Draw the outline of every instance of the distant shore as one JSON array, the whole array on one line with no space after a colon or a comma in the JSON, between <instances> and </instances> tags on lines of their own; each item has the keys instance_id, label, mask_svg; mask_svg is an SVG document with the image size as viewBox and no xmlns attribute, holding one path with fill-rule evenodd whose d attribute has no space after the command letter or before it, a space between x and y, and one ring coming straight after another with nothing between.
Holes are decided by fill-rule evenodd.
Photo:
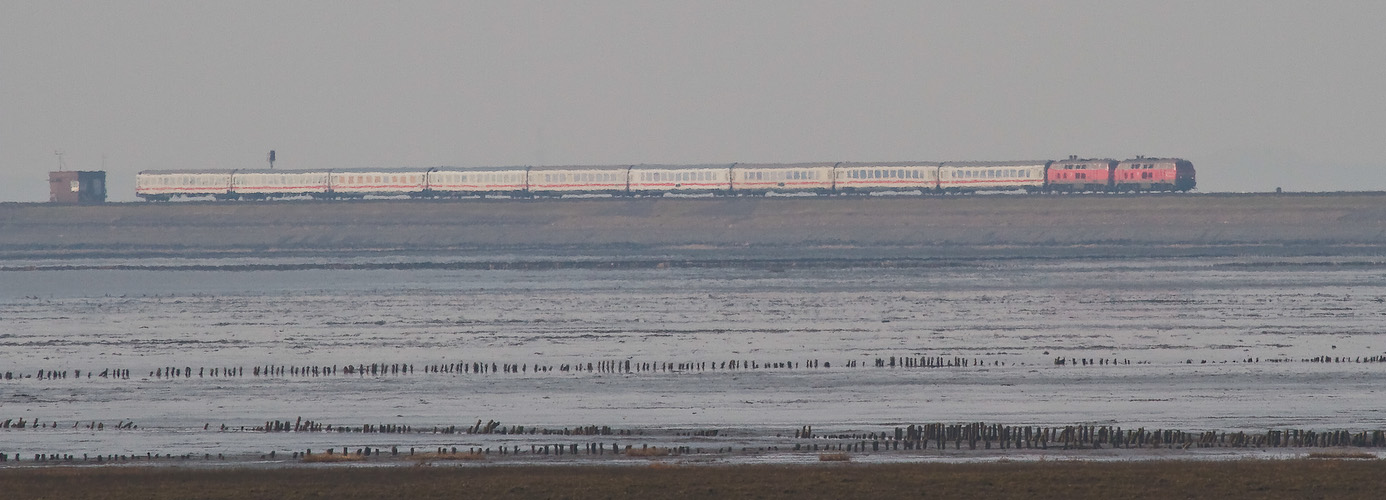
<instances>
[{"instance_id":1,"label":"distant shore","mask_svg":"<svg viewBox=\"0 0 1386 500\"><path fill-rule=\"evenodd\" d=\"M873 465L839 462L792 465L691 466L677 462L653 460L641 466L539 466L467 467L423 462L396 467L321 466L286 468L75 467L0 469L0 488L11 498L119 499L210 498L321 498L344 499L371 498L720 498L925 498L1048 499L1172 498L1267 499L1294 498L1376 499L1386 487L1381 461L1340 458L1323 459L1202 461L1080 462L1005 462L978 464L895 464Z\"/></svg>"}]
</instances>

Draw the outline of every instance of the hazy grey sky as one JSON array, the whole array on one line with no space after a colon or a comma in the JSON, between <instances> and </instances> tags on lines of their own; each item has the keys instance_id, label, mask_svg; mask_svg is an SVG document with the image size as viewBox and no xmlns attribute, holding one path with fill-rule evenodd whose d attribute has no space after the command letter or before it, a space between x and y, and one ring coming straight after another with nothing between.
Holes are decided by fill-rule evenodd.
<instances>
[{"instance_id":1,"label":"hazy grey sky","mask_svg":"<svg viewBox=\"0 0 1386 500\"><path fill-rule=\"evenodd\" d=\"M1386 189L1386 1L1117 1L801 1L441 1L0 1L0 201L46 201L46 172L56 169L59 148L69 169L100 169L105 155L112 200L133 200L133 174L142 169L262 167L267 150L278 150L278 168L541 164L1054 159L1073 154L1122 158L1139 154L1183 157L1195 162L1201 191Z\"/></svg>"}]
</instances>

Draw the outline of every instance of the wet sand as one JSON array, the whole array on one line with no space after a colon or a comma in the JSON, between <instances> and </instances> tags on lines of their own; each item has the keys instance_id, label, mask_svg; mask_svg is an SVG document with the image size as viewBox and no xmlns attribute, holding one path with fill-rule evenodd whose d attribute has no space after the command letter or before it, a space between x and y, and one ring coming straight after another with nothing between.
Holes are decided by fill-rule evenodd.
<instances>
[{"instance_id":1,"label":"wet sand","mask_svg":"<svg viewBox=\"0 0 1386 500\"><path fill-rule=\"evenodd\" d=\"M1298 499L1302 498L1377 499L1386 486L1381 460L1253 460L1218 462L1085 462L865 465L835 462L790 466L746 465L732 467L696 466L654 460L638 466L472 467L423 462L407 467L300 467L273 469L253 468L82 468L0 469L0 487L9 498L113 499L388 498L428 499L433 498L792 498L799 499L884 498L1090 499L1133 498Z\"/></svg>"},{"instance_id":2,"label":"wet sand","mask_svg":"<svg viewBox=\"0 0 1386 500\"><path fill-rule=\"evenodd\" d=\"M0 205L0 422L27 425L0 428L0 453L51 466L93 463L98 455L138 464L248 464L262 460L283 467L307 449L491 450L485 463L609 462L611 455L545 452L599 445L684 449L674 455L705 463L803 462L822 452L848 452L857 461L984 461L1002 459L1159 459L1168 451L1211 459L1300 456L1363 435L1375 455L1385 422L1377 393L1386 371L1381 318L1386 317L1386 195L1342 194L1166 196L563 200L116 204L98 207ZM1108 437L1105 451L1035 452L963 445L961 451L876 450L912 424L963 425L976 422L1027 429L1081 427ZM1165 441L1159 447L1111 450L1111 431L1213 432L1220 445L1201 451ZM1237 436L1280 437L1284 431L1312 437L1285 451ZM505 432L462 431L485 422ZM590 425L612 433L570 432Z\"/></svg>"}]
</instances>

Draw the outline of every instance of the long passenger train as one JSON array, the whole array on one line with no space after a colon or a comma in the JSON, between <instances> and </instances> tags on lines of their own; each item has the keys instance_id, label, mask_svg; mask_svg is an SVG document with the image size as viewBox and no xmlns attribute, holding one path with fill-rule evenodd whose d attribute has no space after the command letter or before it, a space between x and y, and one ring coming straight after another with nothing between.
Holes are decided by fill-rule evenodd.
<instances>
[{"instance_id":1,"label":"long passenger train","mask_svg":"<svg viewBox=\"0 0 1386 500\"><path fill-rule=\"evenodd\" d=\"M980 191L1022 191L1034 193L1105 192L1184 192L1195 188L1195 171L1191 162L1177 158L1089 159L1071 158L1055 161L969 162L837 162L782 164L627 165L579 166L286 170L261 169L141 171L136 178L136 195L148 201L165 201L178 197L209 197L226 200L294 197L335 198L362 198L368 196L451 197L473 196L558 197L567 195L662 196L666 194L706 194L726 196L807 193L827 195L871 194L876 192L965 193Z\"/></svg>"}]
</instances>

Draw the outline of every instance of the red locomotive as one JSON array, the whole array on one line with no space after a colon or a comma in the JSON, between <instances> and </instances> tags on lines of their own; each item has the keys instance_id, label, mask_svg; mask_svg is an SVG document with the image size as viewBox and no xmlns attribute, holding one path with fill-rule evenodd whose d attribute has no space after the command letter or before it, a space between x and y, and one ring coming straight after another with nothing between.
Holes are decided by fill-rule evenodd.
<instances>
[{"instance_id":1,"label":"red locomotive","mask_svg":"<svg viewBox=\"0 0 1386 500\"><path fill-rule=\"evenodd\" d=\"M1105 192L1110 190L1112 185L1112 173L1119 163L1115 160L1109 159L1080 159L1076 156L1071 156L1066 160L1054 161L1047 170L1046 191L1053 192Z\"/></svg>"},{"instance_id":2,"label":"red locomotive","mask_svg":"<svg viewBox=\"0 0 1386 500\"><path fill-rule=\"evenodd\" d=\"M1134 159L1125 160L1117 164L1113 172L1113 191L1119 192L1136 191L1188 191L1196 185L1194 166L1189 161L1175 158L1148 158L1139 156Z\"/></svg>"}]
</instances>

